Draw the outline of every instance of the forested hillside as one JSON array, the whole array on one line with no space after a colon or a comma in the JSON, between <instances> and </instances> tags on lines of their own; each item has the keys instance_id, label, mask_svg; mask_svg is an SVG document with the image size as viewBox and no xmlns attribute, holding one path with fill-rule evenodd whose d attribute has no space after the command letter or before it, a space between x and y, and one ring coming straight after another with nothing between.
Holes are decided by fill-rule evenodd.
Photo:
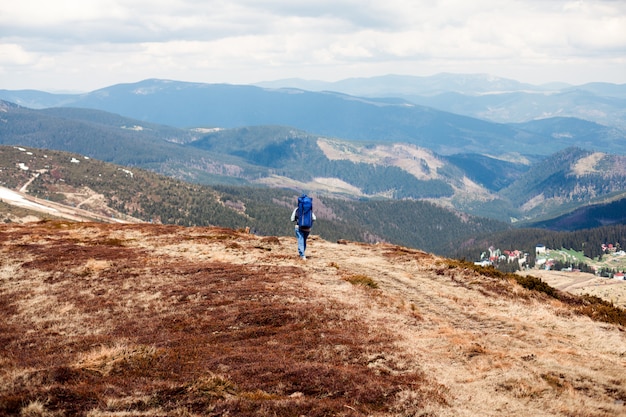
<instances>
[{"instance_id":1,"label":"forested hillside","mask_svg":"<svg viewBox=\"0 0 626 417\"><path fill-rule=\"evenodd\" d=\"M68 151L135 169L139 167L194 184L256 186L291 189L295 193L305 190L330 198L366 199L423 200L461 212L502 222L520 221L524 224L557 218L586 205L614 199L626 189L626 157L571 147L546 157L516 153L498 156L476 153L441 156L428 149L405 143L361 142L322 137L286 126L251 126L233 129L180 129L143 122L96 110L62 108L39 110L27 109L3 102L3 121L0 125L0 143ZM578 224L576 218L570 216L566 226L571 230L590 224L587 220Z\"/></svg>"},{"instance_id":2,"label":"forested hillside","mask_svg":"<svg viewBox=\"0 0 626 417\"><path fill-rule=\"evenodd\" d=\"M536 163L513 183L500 191L499 196L512 203L514 207L519 208L526 220L543 216L548 217L554 217L591 202L598 202L624 192L626 188L626 157L618 155L610 155L572 147L556 153Z\"/></svg>"},{"instance_id":3,"label":"forested hillside","mask_svg":"<svg viewBox=\"0 0 626 417\"><path fill-rule=\"evenodd\" d=\"M542 158L518 155L516 161L498 159L490 156L479 154L453 154L445 158L461 170L469 178L479 184L483 185L488 189L496 192L510 185L528 171L531 165L541 160Z\"/></svg>"},{"instance_id":4,"label":"forested hillside","mask_svg":"<svg viewBox=\"0 0 626 417\"><path fill-rule=\"evenodd\" d=\"M260 187L222 186L211 187L188 183L139 169L132 169L62 152L12 147L0 147L0 185L16 190L31 181L26 191L41 198L88 209L101 214L115 212L135 217L150 222L191 226L217 225L240 229L248 227L255 234L289 236L293 234L293 226L288 220L298 194L294 190ZM453 257L475 260L490 246L506 249L517 249L533 254L536 244L543 244L549 247L573 249L584 252L590 258L598 257L602 243L626 245L626 226L620 224L573 232L558 232L536 228L514 229L509 225L491 220L459 214L424 201L375 199L340 199L321 194L313 194L318 221L313 232L330 241L343 239L366 242L386 241ZM624 207L623 200L599 207L595 210ZM93 203L95 196L102 196L107 211Z\"/></svg>"},{"instance_id":5,"label":"forested hillside","mask_svg":"<svg viewBox=\"0 0 626 417\"><path fill-rule=\"evenodd\" d=\"M329 178L337 178L359 189L364 196L383 196L394 199L415 198L436 198L453 196L454 191L450 183L457 179L452 176L446 181L439 179L422 180L417 178L408 171L383 160L360 162L344 159L330 159L322 150L318 144L319 137L290 128L277 126L261 126L236 129L221 130L206 134L200 139L190 144L191 147L238 157L253 165L268 167L271 174L290 178L305 184L318 177ZM377 143L371 143L365 146L376 147Z\"/></svg>"},{"instance_id":6,"label":"forested hillside","mask_svg":"<svg viewBox=\"0 0 626 417\"><path fill-rule=\"evenodd\" d=\"M168 160L168 155L180 154L191 157L193 153L178 145L165 141L166 138L179 137L185 133L179 130L167 129L163 132L152 127L139 128L129 119L121 118L109 113L79 109L68 109L32 110L19 107L5 102L0 104L5 109L4 116L5 122L0 124L0 144L28 146L73 152L94 157L104 161L125 165L144 165L162 163Z\"/></svg>"},{"instance_id":7,"label":"forested hillside","mask_svg":"<svg viewBox=\"0 0 626 417\"><path fill-rule=\"evenodd\" d=\"M288 220L299 194L292 190L258 187L224 186L212 187L188 183L139 169L134 169L106 163L78 155L55 151L12 147L0 147L0 185L16 190L32 180L28 187L29 193L40 198L88 208L95 195L102 196L107 207L145 221L188 226L216 225L237 228L249 227L254 233L265 235L293 235L293 226ZM385 241L423 249L435 253L442 253L451 249L450 242L466 239L480 231L494 231L509 227L505 224L486 219L464 215L421 201L368 200L340 199L313 193L318 220L313 231L329 241L343 239L368 242Z\"/></svg>"},{"instance_id":8,"label":"forested hillside","mask_svg":"<svg viewBox=\"0 0 626 417\"><path fill-rule=\"evenodd\" d=\"M162 174L194 183L205 184L271 185L275 187L308 188L325 191L327 187L311 184L320 178L340 181L347 185L341 192L360 197L451 199L456 192L462 192L464 206L472 210L471 200L477 198L475 191L467 192L464 171L427 150L419 150L425 156L418 158L406 152L419 152L414 145L381 144L373 142L365 144L361 148L365 153L371 150L379 153L370 155L356 153L331 159L322 151L318 143L319 137L285 126L258 126L226 130L202 130L186 131L158 125L148 124L99 111L80 109L60 109L30 110L6 103L6 123L0 125L0 143L76 152L97 159L129 166L146 168ZM335 140L341 146L347 147L350 142ZM479 194L488 194L489 190L484 189ZM509 218L506 213L500 220Z\"/></svg>"},{"instance_id":9,"label":"forested hillside","mask_svg":"<svg viewBox=\"0 0 626 417\"><path fill-rule=\"evenodd\" d=\"M554 230L569 231L596 228L609 224L626 224L626 198L623 198L623 193L621 193L615 201L604 202L599 204L587 205L557 217L546 220L535 221L528 224L527 227L539 227Z\"/></svg>"}]
</instances>

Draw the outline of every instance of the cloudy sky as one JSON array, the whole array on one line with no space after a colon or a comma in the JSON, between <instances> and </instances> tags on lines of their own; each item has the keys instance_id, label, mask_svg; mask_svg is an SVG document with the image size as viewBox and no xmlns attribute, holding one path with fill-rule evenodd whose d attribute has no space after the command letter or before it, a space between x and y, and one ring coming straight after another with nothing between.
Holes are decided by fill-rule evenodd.
<instances>
[{"instance_id":1,"label":"cloudy sky","mask_svg":"<svg viewBox=\"0 0 626 417\"><path fill-rule=\"evenodd\" d=\"M50 91L89 91L115 84L158 78L195 82L244 84L288 78L333 81L346 78L393 74L427 76L442 72L463 73L484 73L536 84L558 81L579 84L594 81L626 83L626 0L179 0L3 0L0 4L0 89L38 89Z\"/></svg>"}]
</instances>

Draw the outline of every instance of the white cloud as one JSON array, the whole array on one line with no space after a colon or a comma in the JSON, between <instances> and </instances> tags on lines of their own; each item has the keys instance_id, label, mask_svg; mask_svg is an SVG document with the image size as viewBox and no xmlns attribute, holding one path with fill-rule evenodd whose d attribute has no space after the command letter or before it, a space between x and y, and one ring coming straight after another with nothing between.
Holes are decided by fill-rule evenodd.
<instances>
[{"instance_id":1,"label":"white cloud","mask_svg":"<svg viewBox=\"0 0 626 417\"><path fill-rule=\"evenodd\" d=\"M146 78L167 78L191 81L245 83L271 79L295 77L329 79L396 73L426 75L441 72L481 72L533 82L564 81L579 83L591 81L626 82L626 2L621 0L476 0L369 0L150 0L22 0L0 3L0 88L93 89L119 82L131 82Z\"/></svg>"},{"instance_id":2,"label":"white cloud","mask_svg":"<svg viewBox=\"0 0 626 417\"><path fill-rule=\"evenodd\" d=\"M10 64L14 64L20 66L33 65L37 58L33 54L26 51L24 49L20 44L5 43L0 45L0 68L4 65Z\"/></svg>"}]
</instances>

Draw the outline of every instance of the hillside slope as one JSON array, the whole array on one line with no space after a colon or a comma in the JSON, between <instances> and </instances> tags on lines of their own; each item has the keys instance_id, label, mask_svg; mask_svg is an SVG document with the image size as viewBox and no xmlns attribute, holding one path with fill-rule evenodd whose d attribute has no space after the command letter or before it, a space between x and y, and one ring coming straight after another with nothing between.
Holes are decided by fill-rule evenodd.
<instances>
[{"instance_id":1,"label":"hillside slope","mask_svg":"<svg viewBox=\"0 0 626 417\"><path fill-rule=\"evenodd\" d=\"M362 416L618 416L626 413L626 335L622 326L595 321L579 313L589 312L589 305L575 298L560 297L564 302L524 288L500 275L485 276L457 262L393 245L365 245L345 241L329 242L312 235L306 263L295 255L295 237L262 237L222 228L188 228L173 226L45 222L32 225L0 225L0 308L5 319L0 322L0 415L113 415ZM624 310L610 310L623 319Z\"/></svg>"},{"instance_id":2,"label":"hillside slope","mask_svg":"<svg viewBox=\"0 0 626 417\"><path fill-rule=\"evenodd\" d=\"M509 201L516 207L520 208L526 219L538 218L542 216L555 217L574 210L589 203L607 203L606 198L615 199L623 194L626 187L626 157L619 155L610 155L597 152L593 152L578 148L569 148L556 153L534 165L511 184L499 192L500 197ZM569 226L570 231L583 227ZM586 226L581 220L580 225ZM611 222L607 219L607 225Z\"/></svg>"},{"instance_id":3,"label":"hillside slope","mask_svg":"<svg viewBox=\"0 0 626 417\"><path fill-rule=\"evenodd\" d=\"M189 226L219 226L240 229L247 227L261 235L293 235L293 225L288 221L299 191L274 188L212 187L184 182L133 167L129 169L76 154L29 148L0 146L0 186L15 192L21 191L20 198L28 198L42 205L49 205L48 200L61 203L74 214L80 208L92 212L91 220L121 219L136 220L152 223L175 224ZM328 197L320 190L313 190L308 194L315 197L315 209L321 221L316 225L316 232L330 240L345 239L373 242L382 240L442 254L455 247L455 242L465 240L479 232L485 233L505 229L506 224L482 218L464 215L423 201L370 200L358 201ZM0 221L23 221L16 218L21 216L7 215L0 205ZM0 192L0 203L4 198Z\"/></svg>"}]
</instances>

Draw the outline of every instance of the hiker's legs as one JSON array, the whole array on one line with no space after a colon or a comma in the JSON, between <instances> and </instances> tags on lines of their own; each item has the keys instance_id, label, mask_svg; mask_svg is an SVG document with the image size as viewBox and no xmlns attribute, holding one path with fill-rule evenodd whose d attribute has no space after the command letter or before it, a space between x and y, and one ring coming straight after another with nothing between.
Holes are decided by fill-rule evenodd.
<instances>
[{"instance_id":1,"label":"hiker's legs","mask_svg":"<svg viewBox=\"0 0 626 417\"><path fill-rule=\"evenodd\" d=\"M303 258L305 256L305 252L307 247L307 240L309 235L309 231L304 231L302 232L301 232L303 237L302 254Z\"/></svg>"},{"instance_id":2,"label":"hiker's legs","mask_svg":"<svg viewBox=\"0 0 626 417\"><path fill-rule=\"evenodd\" d=\"M295 229L298 245L298 253L301 257L305 256L306 247L306 243L309 233L308 231L300 231L299 229Z\"/></svg>"}]
</instances>

